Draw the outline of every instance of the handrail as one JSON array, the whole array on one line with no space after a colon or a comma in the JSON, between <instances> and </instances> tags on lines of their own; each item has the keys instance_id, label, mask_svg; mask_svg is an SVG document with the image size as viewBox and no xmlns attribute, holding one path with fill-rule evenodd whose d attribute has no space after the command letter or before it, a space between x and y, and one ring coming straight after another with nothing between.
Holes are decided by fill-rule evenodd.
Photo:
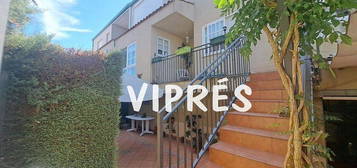
<instances>
[{"instance_id":1,"label":"handrail","mask_svg":"<svg viewBox=\"0 0 357 168\"><path fill-rule=\"evenodd\" d=\"M196 167L200 160L208 149L217 134L219 129L223 123L224 120L229 111L231 110L232 106L232 104L238 99L235 97L234 96L228 106L228 109L225 111L224 112L217 124L215 128L213 129L213 133L211 134L201 150L198 155L199 155L193 164L193 167Z\"/></svg>"},{"instance_id":2,"label":"handrail","mask_svg":"<svg viewBox=\"0 0 357 168\"><path fill-rule=\"evenodd\" d=\"M198 110L194 110L194 112L187 112L184 106L187 101L187 86L183 92L186 93L174 106L171 112L164 114L166 111L165 105L158 113L157 117L157 138L157 149L158 167L162 168L164 164L164 149L164 143L168 143L168 154L165 154L165 157L168 157L168 164L170 168L173 163L171 157L176 156L176 161L177 167L182 167L180 157L180 139L183 144L184 156L184 168L187 168L187 162L191 168L195 167L203 156L206 151L217 135L218 130L222 124L228 112L232 108L232 104L237 100L233 93L234 88L243 83L245 83L249 75L249 60L245 59L239 54L241 46L244 42L244 38L241 37L236 39L224 49L222 53L217 52L219 50L209 50L217 53L212 58L205 54L201 55L203 59L207 59L204 65L208 65L201 70L188 85L196 84L201 85L211 86L221 77L226 77L230 79L226 84L228 89L224 91L230 99L229 99L224 102L228 106L228 110L221 112L216 112L210 111L203 113ZM172 144L176 139L176 154L173 154L172 148ZM184 122L183 126L180 130L180 120L183 114L185 120L181 120L181 123ZM163 135L168 135L168 141L163 141ZM207 53L206 48L198 48L203 52ZM191 162L188 161L189 155L191 153ZM223 47L218 49L222 52ZM194 155L196 159L192 159Z\"/></svg>"},{"instance_id":3,"label":"handrail","mask_svg":"<svg viewBox=\"0 0 357 168\"><path fill-rule=\"evenodd\" d=\"M221 56L208 66L191 81L188 85L192 85L193 84L198 80L202 78L202 76L204 77L199 84L202 84L209 76L219 65L219 64L223 62L226 57L227 59L227 52L235 46L240 42L243 42L243 38L241 37L233 41L225 50L222 54ZM163 119L165 121L167 121L170 116L177 110L179 106L181 106L184 101L186 101L187 97L187 95L186 95L173 107L172 111L167 114ZM165 111L167 109L164 107L160 109L159 113L161 113ZM212 67L214 66L213 70L212 70L208 73L207 73L210 68ZM182 91L186 93L187 87Z\"/></svg>"},{"instance_id":4,"label":"handrail","mask_svg":"<svg viewBox=\"0 0 357 168\"><path fill-rule=\"evenodd\" d=\"M161 60L156 62L158 62L163 61L169 59L174 58L182 55L178 55L174 53L175 54L171 54L163 56L154 56L153 59L159 57L164 59ZM208 43L204 44L203 44L199 46L193 47L191 50L191 52L196 52L194 51L202 50L202 48L209 46L214 46L214 44ZM216 43L215 45L217 45Z\"/></svg>"},{"instance_id":5,"label":"handrail","mask_svg":"<svg viewBox=\"0 0 357 168\"><path fill-rule=\"evenodd\" d=\"M201 72L205 69L202 69L210 64L222 54L226 46L224 42L220 42L213 44L209 43L192 48L191 47L191 51L184 54L173 54L165 56L156 56L152 58L152 83L167 83L174 82L185 81L189 82L190 81Z\"/></svg>"}]
</instances>

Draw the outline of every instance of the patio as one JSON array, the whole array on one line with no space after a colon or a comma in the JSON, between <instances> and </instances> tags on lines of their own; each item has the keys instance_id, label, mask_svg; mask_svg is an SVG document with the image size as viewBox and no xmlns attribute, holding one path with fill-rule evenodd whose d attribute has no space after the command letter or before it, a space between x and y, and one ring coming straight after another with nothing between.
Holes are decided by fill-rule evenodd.
<instances>
[{"instance_id":1,"label":"patio","mask_svg":"<svg viewBox=\"0 0 357 168\"><path fill-rule=\"evenodd\" d=\"M118 148L119 146L118 163L119 167L132 168L155 168L156 164L156 135L149 135L147 134L143 136L139 136L138 132L128 132L125 130L121 130L117 140ZM184 145L181 143L179 143L179 167L184 168L185 163L184 158L185 154L184 149ZM218 167L213 164L207 161L205 157L203 159L197 167L200 168L209 168ZM186 168L190 168L189 164L191 163L191 152L187 147L186 153L187 158L188 156ZM177 153L171 160L172 168L177 168ZM171 142L171 147L172 153L176 153L177 151L176 141ZM169 159L164 154L164 167L168 167ZM169 145L169 141L165 138L164 145ZM165 147L164 153L168 153L168 147ZM193 158L196 156L193 154Z\"/></svg>"}]
</instances>

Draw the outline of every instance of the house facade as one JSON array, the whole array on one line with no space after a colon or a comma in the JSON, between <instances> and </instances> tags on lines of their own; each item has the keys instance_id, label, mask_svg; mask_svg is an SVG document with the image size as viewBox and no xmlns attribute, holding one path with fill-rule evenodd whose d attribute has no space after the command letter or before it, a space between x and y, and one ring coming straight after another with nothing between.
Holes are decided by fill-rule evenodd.
<instances>
[{"instance_id":1,"label":"house facade","mask_svg":"<svg viewBox=\"0 0 357 168\"><path fill-rule=\"evenodd\" d=\"M175 83L185 88L189 82L200 83L209 88L220 78L227 77L233 82L226 85L234 87L238 84L248 84L253 90L253 95L249 97L253 106L249 112L243 114L238 112L215 113L211 112L205 113L196 108L192 114L184 110L179 113L169 114L165 116L156 116L156 121L152 126L158 133L158 144L162 139L162 135L179 138L181 143L190 143L195 150L194 159L185 159L185 164L194 165L200 167L204 166L233 168L240 167L248 168L265 167L269 168L282 167L284 156L287 150L287 137L280 133L288 131L288 119L282 116L280 111L287 107L287 97L279 77L271 60L272 51L265 35L263 33L260 41L252 49L253 53L248 61L239 55L239 47L242 41L238 40L229 45L224 44L225 35L234 23L231 15L225 16L216 8L211 0L133 0L116 15L93 39L93 51L100 51L107 54L113 51L123 51L126 55L124 73L135 75L148 82L163 85ZM346 31L353 39L352 46L324 43L320 50L325 59L330 60L332 69L336 74L336 78L327 70L311 72L313 65L305 64L304 71L306 76L305 80L309 98L314 104L314 112L324 119L326 110L332 109L331 101L339 100L352 105L357 98L357 80L356 76L357 68L357 35L355 31L357 26L357 18L355 13L351 11L350 24ZM158 167L164 167L168 164L162 158L162 145L157 151ZM209 159L203 159L210 163L197 164L203 158L203 153L209 149ZM211 145L213 135L217 135L219 131L218 143ZM206 105L212 106L211 99L204 100ZM172 160L177 159L177 164L180 158L175 155ZM341 106L340 101L334 107ZM320 125L325 128L325 121ZM332 145L338 141L331 140ZM171 154L164 154L171 158ZM229 104L228 100L222 103ZM150 104L147 109L152 109ZM231 93L228 88L227 94ZM340 30L345 31L346 27Z\"/></svg>"},{"instance_id":2,"label":"house facade","mask_svg":"<svg viewBox=\"0 0 357 168\"><path fill-rule=\"evenodd\" d=\"M220 36L224 34L224 27L227 27L226 31L228 32L229 28L233 23L230 16L221 16L220 10L217 10L211 0L189 1L185 1L177 0L173 1L163 0L141 0L134 1L129 4L101 31L93 38L93 50L108 53L115 50L124 50L128 53L127 57L126 70L132 73L140 76L147 81L154 81L153 73L151 65L154 57L173 55L178 48L184 46L197 47L209 43L212 38ZM264 36L262 40L255 48L251 61L251 72L261 72L274 71L273 66L267 53L271 53L271 50L267 44L267 40ZM136 58L133 63L132 57Z\"/></svg>"}]
</instances>

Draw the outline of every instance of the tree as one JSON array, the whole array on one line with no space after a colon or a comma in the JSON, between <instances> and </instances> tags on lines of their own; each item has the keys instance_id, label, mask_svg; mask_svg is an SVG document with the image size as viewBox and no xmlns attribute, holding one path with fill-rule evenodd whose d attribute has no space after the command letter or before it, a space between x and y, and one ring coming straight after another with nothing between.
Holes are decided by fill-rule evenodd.
<instances>
[{"instance_id":1,"label":"tree","mask_svg":"<svg viewBox=\"0 0 357 168\"><path fill-rule=\"evenodd\" d=\"M283 167L301 168L310 166L319 167L325 167L321 156L330 157L327 149L317 143L317 141L326 136L322 131L313 129L314 124L311 121L312 114L309 109L304 97L301 64L304 64L301 60L301 56L310 56L315 64L318 68L329 68L329 66L320 53L319 48L324 42L335 43L342 41L343 43L352 44L352 39L347 35L337 29L338 26L348 26L348 21L343 18L349 14L349 10L353 8L357 8L357 0L214 0L217 7L221 9L224 14L234 14L233 18L235 22L229 33L228 42L240 36L244 36L246 40L241 53L246 56L250 56L252 52L251 47L256 44L264 32L268 38L268 41L272 49L272 59L276 69L279 74L289 99L289 131L288 150ZM284 62L284 60L291 54L291 62ZM283 26L287 23L286 27Z\"/></svg>"},{"instance_id":2,"label":"tree","mask_svg":"<svg viewBox=\"0 0 357 168\"><path fill-rule=\"evenodd\" d=\"M10 5L8 20L7 29L7 33L17 32L21 32L25 26L26 25L31 21L31 15L37 13L38 11L35 7L34 5L36 5L33 1L27 0L11 0Z\"/></svg>"}]
</instances>

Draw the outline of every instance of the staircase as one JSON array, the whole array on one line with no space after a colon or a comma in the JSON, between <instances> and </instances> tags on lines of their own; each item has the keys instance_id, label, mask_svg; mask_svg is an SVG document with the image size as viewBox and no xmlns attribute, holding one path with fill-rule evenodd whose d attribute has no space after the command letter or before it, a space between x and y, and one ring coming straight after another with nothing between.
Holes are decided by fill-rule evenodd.
<instances>
[{"instance_id":1,"label":"staircase","mask_svg":"<svg viewBox=\"0 0 357 168\"><path fill-rule=\"evenodd\" d=\"M286 133L288 129L288 119L279 116L279 109L287 106L287 95L285 92L279 76L277 72L270 72L266 73L259 73L250 75L250 81L246 84L251 87L253 91L253 95L247 97L252 103L252 109L248 112L244 113L232 111L228 113L226 119L226 124L219 129L219 141L209 147L209 151L197 166L199 168L279 168L283 166L284 157L287 151L287 143L288 137Z\"/></svg>"}]
</instances>

